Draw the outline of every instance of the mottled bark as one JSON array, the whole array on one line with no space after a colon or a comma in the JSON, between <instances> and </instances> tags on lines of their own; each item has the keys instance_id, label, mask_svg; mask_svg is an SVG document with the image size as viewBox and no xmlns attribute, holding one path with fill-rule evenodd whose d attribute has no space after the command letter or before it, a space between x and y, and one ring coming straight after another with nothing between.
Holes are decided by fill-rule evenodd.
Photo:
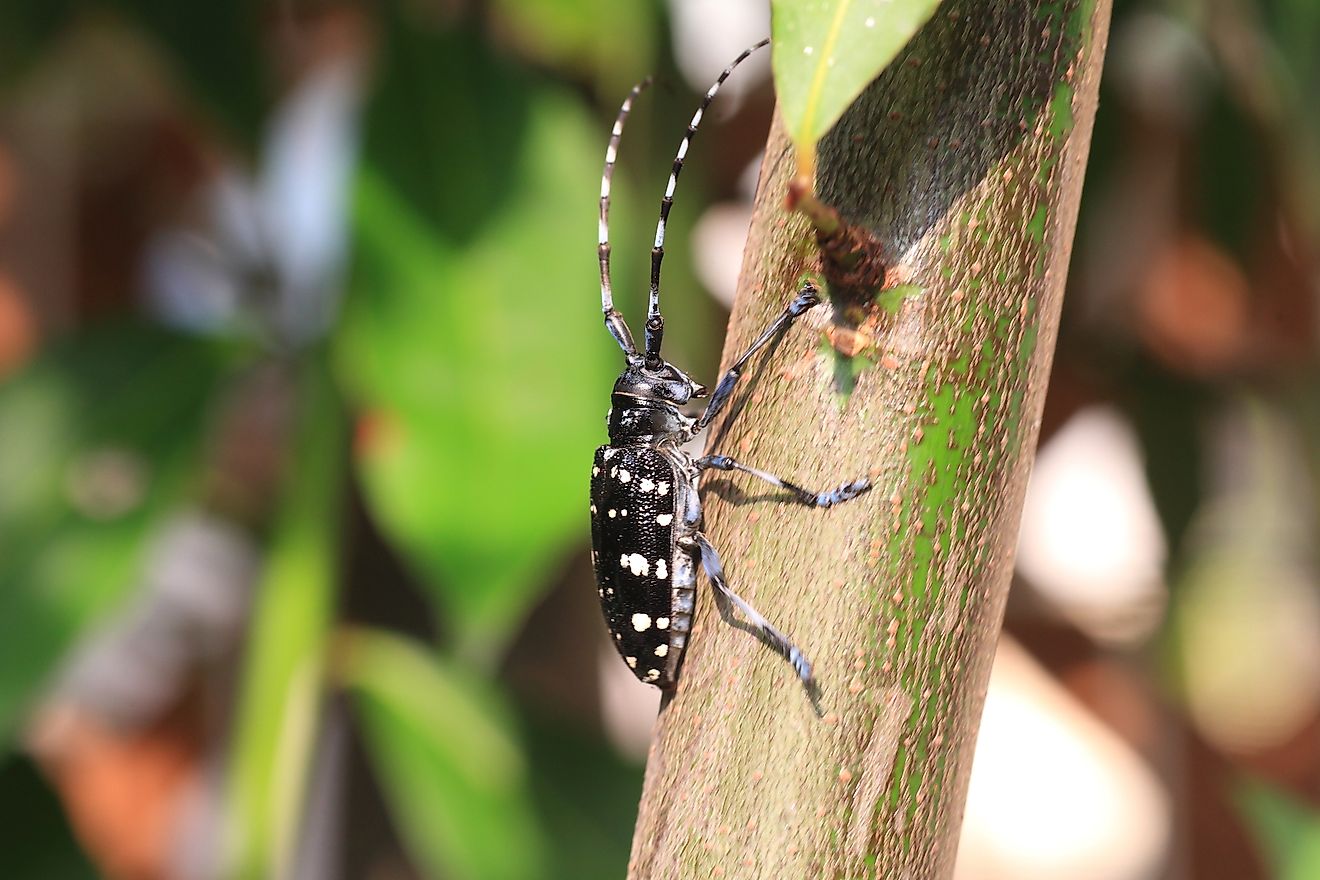
<instances>
[{"instance_id":1,"label":"mottled bark","mask_svg":"<svg viewBox=\"0 0 1320 880\"><path fill-rule=\"evenodd\" d=\"M714 443L725 453L819 489L868 473L876 488L860 500L824 512L793 505L762 484L728 473L707 480L707 525L735 588L795 639L816 665L825 715L818 718L785 663L747 635L721 624L705 590L677 696L663 709L647 772L628 876L653 880L696 878L944 877L951 874L976 730L1011 573L1017 528L1050 366L1095 108L1109 15L1109 1L950 0L821 144L817 194L884 241L893 263L875 314L859 328L836 327L826 307L808 314L769 357L755 363ZM781 126L771 133L725 356L729 363L783 306L803 274L818 270L813 237L805 221L782 207L794 162ZM860 355L848 362L826 339Z\"/></svg>"}]
</instances>

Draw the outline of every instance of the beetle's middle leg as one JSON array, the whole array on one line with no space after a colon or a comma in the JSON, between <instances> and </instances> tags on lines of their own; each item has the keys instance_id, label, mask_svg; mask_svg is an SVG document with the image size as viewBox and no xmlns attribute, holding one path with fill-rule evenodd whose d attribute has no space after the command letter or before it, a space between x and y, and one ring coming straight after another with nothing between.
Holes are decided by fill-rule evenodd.
<instances>
[{"instance_id":1,"label":"beetle's middle leg","mask_svg":"<svg viewBox=\"0 0 1320 880\"><path fill-rule=\"evenodd\" d=\"M700 470L737 471L751 475L790 492L794 499L805 505L822 508L827 508L853 499L870 490L872 485L868 479L861 479L845 483L832 490L818 493L810 491L791 482L768 472L743 464L728 456L722 455L708 455L696 460L695 465Z\"/></svg>"},{"instance_id":2,"label":"beetle's middle leg","mask_svg":"<svg viewBox=\"0 0 1320 880\"><path fill-rule=\"evenodd\" d=\"M690 537L698 548L702 564L713 585L717 608L724 621L734 627L751 633L766 645L786 659L793 667L818 713L819 688L815 680L810 662L791 640L777 629L763 616L729 587L717 552L703 533L696 532ZM745 618L745 622L733 614L734 607Z\"/></svg>"}]
</instances>

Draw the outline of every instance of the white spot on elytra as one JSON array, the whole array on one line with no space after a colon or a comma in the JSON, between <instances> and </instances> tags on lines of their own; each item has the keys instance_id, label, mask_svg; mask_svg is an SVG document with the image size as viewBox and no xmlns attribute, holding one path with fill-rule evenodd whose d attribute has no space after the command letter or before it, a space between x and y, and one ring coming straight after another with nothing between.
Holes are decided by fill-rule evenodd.
<instances>
[{"instance_id":1,"label":"white spot on elytra","mask_svg":"<svg viewBox=\"0 0 1320 880\"><path fill-rule=\"evenodd\" d=\"M626 657L625 659L629 667L635 669L637 664L637 657Z\"/></svg>"},{"instance_id":2,"label":"white spot on elytra","mask_svg":"<svg viewBox=\"0 0 1320 880\"><path fill-rule=\"evenodd\" d=\"M656 517L656 523L662 526L668 526L672 521L674 515L666 513L667 514L661 514Z\"/></svg>"},{"instance_id":3,"label":"white spot on elytra","mask_svg":"<svg viewBox=\"0 0 1320 880\"><path fill-rule=\"evenodd\" d=\"M643 613L637 613L632 616L632 624L635 630L639 632L643 632L650 628L651 624L651 618L647 615Z\"/></svg>"},{"instance_id":4,"label":"white spot on elytra","mask_svg":"<svg viewBox=\"0 0 1320 880\"><path fill-rule=\"evenodd\" d=\"M608 517L615 518L618 512L614 509L609 509L607 512Z\"/></svg>"},{"instance_id":5,"label":"white spot on elytra","mask_svg":"<svg viewBox=\"0 0 1320 880\"><path fill-rule=\"evenodd\" d=\"M656 656L664 658L668 652L668 645L662 644L655 648L654 652Z\"/></svg>"},{"instance_id":6,"label":"white spot on elytra","mask_svg":"<svg viewBox=\"0 0 1320 880\"><path fill-rule=\"evenodd\" d=\"M621 509L620 512L620 516L625 517L629 514L628 513L627 509Z\"/></svg>"},{"instance_id":7,"label":"white spot on elytra","mask_svg":"<svg viewBox=\"0 0 1320 880\"><path fill-rule=\"evenodd\" d=\"M659 579L663 579L667 577L666 560L662 558L657 560L656 567L656 577Z\"/></svg>"},{"instance_id":8,"label":"white spot on elytra","mask_svg":"<svg viewBox=\"0 0 1320 880\"><path fill-rule=\"evenodd\" d=\"M592 471L592 477L599 476L600 472L600 468L597 466L593 466Z\"/></svg>"},{"instance_id":9,"label":"white spot on elytra","mask_svg":"<svg viewBox=\"0 0 1320 880\"><path fill-rule=\"evenodd\" d=\"M590 512L594 515L598 513L597 507L594 503L590 505Z\"/></svg>"},{"instance_id":10,"label":"white spot on elytra","mask_svg":"<svg viewBox=\"0 0 1320 880\"><path fill-rule=\"evenodd\" d=\"M623 554L620 558L620 563L622 568L627 569L629 566L629 558L628 554Z\"/></svg>"},{"instance_id":11,"label":"white spot on elytra","mask_svg":"<svg viewBox=\"0 0 1320 880\"><path fill-rule=\"evenodd\" d=\"M668 628L669 624L669 618L665 617L660 617L656 619L656 625L657 629L664 630Z\"/></svg>"},{"instance_id":12,"label":"white spot on elytra","mask_svg":"<svg viewBox=\"0 0 1320 880\"><path fill-rule=\"evenodd\" d=\"M629 568L634 576L650 575L650 565L647 559L640 554L634 553L621 558L621 562L627 562L626 568Z\"/></svg>"},{"instance_id":13,"label":"white spot on elytra","mask_svg":"<svg viewBox=\"0 0 1320 880\"><path fill-rule=\"evenodd\" d=\"M655 487L654 482L648 478L642 478L639 485L640 491L645 492L651 492Z\"/></svg>"},{"instance_id":14,"label":"white spot on elytra","mask_svg":"<svg viewBox=\"0 0 1320 880\"><path fill-rule=\"evenodd\" d=\"M660 671L654 668L647 671L645 678L648 682L657 680L660 676Z\"/></svg>"},{"instance_id":15,"label":"white spot on elytra","mask_svg":"<svg viewBox=\"0 0 1320 880\"><path fill-rule=\"evenodd\" d=\"M618 472L618 478L620 482L625 483L629 482L631 476L627 470L620 468Z\"/></svg>"},{"instance_id":16,"label":"white spot on elytra","mask_svg":"<svg viewBox=\"0 0 1320 880\"><path fill-rule=\"evenodd\" d=\"M668 493L669 487L669 483L661 481L657 485L657 494L662 496Z\"/></svg>"}]
</instances>

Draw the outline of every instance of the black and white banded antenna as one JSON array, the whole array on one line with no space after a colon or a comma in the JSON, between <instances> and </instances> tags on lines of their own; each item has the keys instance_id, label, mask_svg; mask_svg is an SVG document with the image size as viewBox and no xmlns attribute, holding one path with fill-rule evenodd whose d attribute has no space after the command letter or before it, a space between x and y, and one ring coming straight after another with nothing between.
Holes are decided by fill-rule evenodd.
<instances>
[{"instance_id":1,"label":"black and white banded antenna","mask_svg":"<svg viewBox=\"0 0 1320 880\"><path fill-rule=\"evenodd\" d=\"M769 44L770 40L766 38L746 49L723 71L706 93L699 107L694 114L680 143L662 201L651 258L650 292L648 313L645 328L645 352L647 364L653 366L659 363L664 324L659 302L661 265L664 257L664 240L667 222L677 181L682 169L685 157L702 118L721 86L739 64L755 51Z\"/></svg>"},{"instance_id":2,"label":"black and white banded antenna","mask_svg":"<svg viewBox=\"0 0 1320 880\"><path fill-rule=\"evenodd\" d=\"M611 180L624 125L637 96L652 83L652 78L648 76L633 87L621 106L612 129L606 152L600 192L598 255L599 260L602 306L606 327L622 349L630 362L640 360L632 335L621 313L615 308L612 295L610 272L610 259L611 247L609 242L608 221L610 202Z\"/></svg>"}]
</instances>

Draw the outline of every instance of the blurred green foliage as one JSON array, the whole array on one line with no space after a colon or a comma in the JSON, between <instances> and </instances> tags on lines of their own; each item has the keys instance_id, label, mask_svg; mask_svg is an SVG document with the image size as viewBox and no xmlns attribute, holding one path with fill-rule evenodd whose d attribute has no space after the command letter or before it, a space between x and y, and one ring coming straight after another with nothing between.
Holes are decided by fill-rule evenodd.
<instances>
[{"instance_id":1,"label":"blurred green foliage","mask_svg":"<svg viewBox=\"0 0 1320 880\"><path fill-rule=\"evenodd\" d=\"M221 385L233 357L222 347L143 326L128 325L102 328L50 349L41 359L0 388L0 622L0 740L8 742L30 699L76 639L116 606L132 588L156 529L197 488L199 456L211 398Z\"/></svg>"},{"instance_id":2,"label":"blurred green foliage","mask_svg":"<svg viewBox=\"0 0 1320 880\"><path fill-rule=\"evenodd\" d=\"M610 879L622 874L642 775L604 743L593 718L580 729L530 710L497 671L508 645L585 541L587 461L603 435L604 408L619 356L600 324L592 243L600 159L617 100L634 79L663 67L663 5L586 0L495 0L479 8L396 2L359 10L377 44L362 124L350 220L351 293L331 337L298 352L223 344L136 325L93 326L45 349L40 359L0 387L0 738L12 742L35 696L79 638L117 609L135 587L159 524L178 509L205 502L204 461L218 402L242 369L277 361L298 379L297 428L286 443L290 468L269 521L253 529L265 555L242 676L227 779L235 874L263 877L291 856L326 697L344 693L395 825L416 866L429 877ZM9 88L42 62L56 64L68 34L109 20L129 30L176 76L172 86L236 164L255 164L276 100L279 61L269 49L317 10L260 0L194 6L159 0L61 0L0 4L0 83ZM1245 261L1270 225L1276 156L1303 156L1315 142L1315 109L1274 130L1231 78L1215 87L1196 128L1190 222ZM1125 352L1111 378L1137 424L1174 564L1201 503L1203 424L1219 389ZM345 545L361 539L345 523L359 488L373 525L406 563L443 635L435 645L341 622ZM637 315L645 246L628 233L649 224L688 106L681 111L633 119L615 189L616 290L625 312ZM39 828L4 858L17 877L89 877L32 767L12 755L0 767L0 814ZM1280 0L1261 5L1271 91L1295 101L1314 88L1320 68L1316 3ZM1313 876L1316 850L1315 815L1262 788L1241 801L1284 876ZM666 296L675 358L702 375L713 369L719 327L687 264L671 259ZM1089 194L1127 160L1129 131L1107 97L1099 118ZM804 124L812 138L884 61L828 73L833 98ZM688 173L671 230L675 242L701 206L700 167ZM810 80L827 59L797 51L775 59ZM629 163L651 159L646 201L632 199ZM1120 2L1119 23L1164 5ZM1181 24L1212 42L1194 7ZM1313 394L1291 404L1317 425ZM842 36L868 40L865 16ZM906 6L919 18L937 4L916 0Z\"/></svg>"},{"instance_id":3,"label":"blurred green foliage","mask_svg":"<svg viewBox=\"0 0 1320 880\"><path fill-rule=\"evenodd\" d=\"M497 651L581 527L583 456L601 434L601 403L612 381L614 357L598 327L594 267L579 245L591 239L590 217L573 205L598 182L598 150L591 120L563 90L538 84L493 57L483 42L464 32L427 36L419 27L397 28L368 118L354 221L355 293L343 325L341 362L347 384L368 416L358 449L372 509L423 572L460 644L481 654Z\"/></svg>"}]
</instances>

